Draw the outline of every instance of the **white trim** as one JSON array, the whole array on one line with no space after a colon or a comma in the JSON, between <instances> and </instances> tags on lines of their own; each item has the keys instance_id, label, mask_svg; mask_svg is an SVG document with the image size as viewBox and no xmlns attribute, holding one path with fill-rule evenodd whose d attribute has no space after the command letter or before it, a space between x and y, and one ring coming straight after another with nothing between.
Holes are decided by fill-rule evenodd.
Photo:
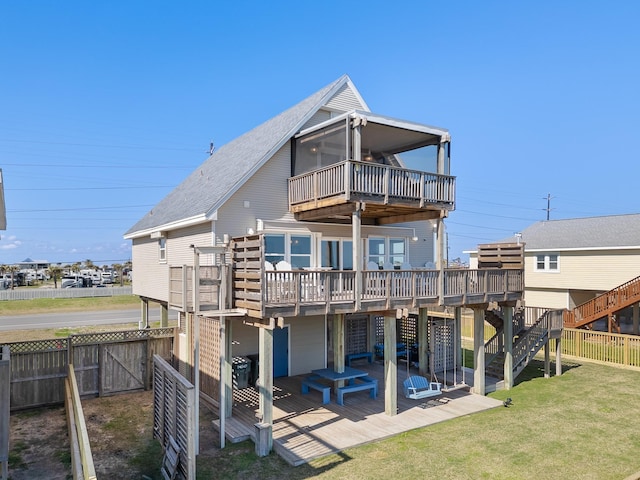
<instances>
[{"instance_id":1,"label":"white trim","mask_svg":"<svg viewBox=\"0 0 640 480\"><path fill-rule=\"evenodd\" d=\"M211 220L203 215L199 215L178 221L152 227L123 235L123 239L131 239L149 236L157 231L161 231L165 232L204 223Z\"/></svg>"},{"instance_id":2,"label":"white trim","mask_svg":"<svg viewBox=\"0 0 640 480\"><path fill-rule=\"evenodd\" d=\"M635 250L640 249L640 245L638 246L628 246L606 247L574 247L560 248L530 249L525 249L525 253L549 252L572 251L589 251L626 250Z\"/></svg>"}]
</instances>

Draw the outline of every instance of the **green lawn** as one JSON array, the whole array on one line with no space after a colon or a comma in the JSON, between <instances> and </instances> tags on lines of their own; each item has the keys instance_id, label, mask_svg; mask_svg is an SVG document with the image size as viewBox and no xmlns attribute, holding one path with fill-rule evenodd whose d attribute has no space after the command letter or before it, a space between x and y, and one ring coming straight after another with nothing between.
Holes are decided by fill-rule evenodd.
<instances>
[{"instance_id":1,"label":"green lawn","mask_svg":"<svg viewBox=\"0 0 640 480\"><path fill-rule=\"evenodd\" d=\"M293 468L273 454L266 458L255 458L252 443L232 445L218 457L198 457L199 479L222 478L301 479L305 478L352 479L436 478L441 479L622 479L640 470L640 418L637 414L640 389L640 372L592 364L566 364L563 376L542 379L542 362L534 361L518 379L518 384L510 391L497 392L490 395L501 400L512 397L512 405L507 408L502 407L409 432L383 441L352 449L313 462L309 465Z\"/></svg>"},{"instance_id":2,"label":"green lawn","mask_svg":"<svg viewBox=\"0 0 640 480\"><path fill-rule=\"evenodd\" d=\"M14 315L27 314L50 313L58 313L62 311L86 311L135 308L140 306L140 299L134 295L119 295L117 296L107 297L65 298L46 298L27 300L22 300L0 301L0 315Z\"/></svg>"}]
</instances>

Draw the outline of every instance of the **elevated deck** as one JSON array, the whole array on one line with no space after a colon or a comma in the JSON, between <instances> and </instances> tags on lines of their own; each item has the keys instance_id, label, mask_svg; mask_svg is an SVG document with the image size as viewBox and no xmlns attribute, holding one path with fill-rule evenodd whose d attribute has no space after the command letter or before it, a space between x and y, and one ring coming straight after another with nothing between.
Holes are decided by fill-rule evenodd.
<instances>
[{"instance_id":1,"label":"elevated deck","mask_svg":"<svg viewBox=\"0 0 640 480\"><path fill-rule=\"evenodd\" d=\"M290 178L289 183L289 210L294 213L297 220L334 222L340 220L346 220L354 210L356 203L366 203L366 207L362 214L362 219L371 219L378 225L428 219L441 218L443 211L452 211L455 205L455 177L413 170L369 162L346 161Z\"/></svg>"}]
</instances>

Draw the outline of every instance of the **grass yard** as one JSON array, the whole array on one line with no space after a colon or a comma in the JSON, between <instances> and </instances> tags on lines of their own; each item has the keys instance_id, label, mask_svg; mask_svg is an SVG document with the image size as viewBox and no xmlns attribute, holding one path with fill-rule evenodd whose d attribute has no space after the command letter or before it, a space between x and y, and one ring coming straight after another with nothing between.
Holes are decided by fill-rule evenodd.
<instances>
[{"instance_id":1,"label":"grass yard","mask_svg":"<svg viewBox=\"0 0 640 480\"><path fill-rule=\"evenodd\" d=\"M121 309L135 308L140 306L140 301L138 297L134 295L118 295L120 296L104 297L68 298L46 298L27 300L0 301L0 315L11 315L34 314L57 313L65 311L87 311Z\"/></svg>"},{"instance_id":2,"label":"grass yard","mask_svg":"<svg viewBox=\"0 0 640 480\"><path fill-rule=\"evenodd\" d=\"M274 454L262 459L255 457L252 443L233 445L214 456L198 457L199 479L220 478L302 479L307 478L338 479L430 478L447 479L555 479L559 478L594 479L622 479L640 470L640 418L637 414L640 389L640 372L594 364L567 364L563 376L542 379L542 362L534 361L519 378L519 383L510 391L496 392L490 396L503 400L510 396L513 402L509 408L499 408L416 430L376 443L345 451L296 468L290 467Z\"/></svg>"}]
</instances>

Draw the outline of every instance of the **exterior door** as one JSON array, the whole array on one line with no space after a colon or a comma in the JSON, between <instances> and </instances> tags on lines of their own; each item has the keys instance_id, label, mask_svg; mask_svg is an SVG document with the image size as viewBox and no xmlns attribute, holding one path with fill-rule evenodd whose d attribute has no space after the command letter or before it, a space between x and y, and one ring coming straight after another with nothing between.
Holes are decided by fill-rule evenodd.
<instances>
[{"instance_id":1,"label":"exterior door","mask_svg":"<svg viewBox=\"0 0 640 480\"><path fill-rule=\"evenodd\" d=\"M275 378L289 376L288 364L289 366L289 326L282 328L276 327L273 332L273 377Z\"/></svg>"}]
</instances>

